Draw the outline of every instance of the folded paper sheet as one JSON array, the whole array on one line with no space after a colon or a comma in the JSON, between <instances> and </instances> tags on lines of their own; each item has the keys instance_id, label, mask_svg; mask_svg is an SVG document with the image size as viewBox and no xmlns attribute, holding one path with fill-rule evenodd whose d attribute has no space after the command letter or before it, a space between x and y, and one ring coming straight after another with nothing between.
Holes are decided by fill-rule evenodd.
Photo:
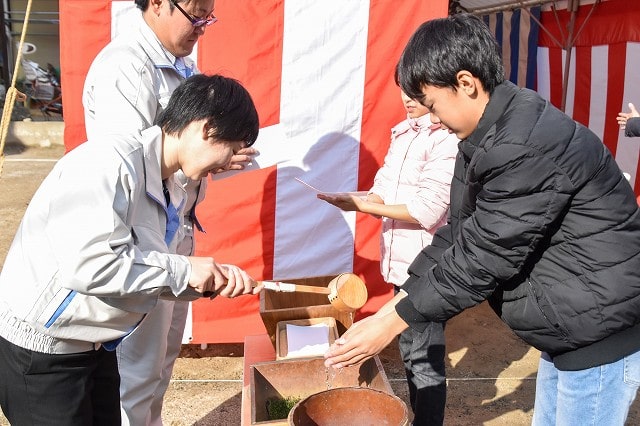
<instances>
[{"instance_id":1,"label":"folded paper sheet","mask_svg":"<svg viewBox=\"0 0 640 426\"><path fill-rule=\"evenodd\" d=\"M296 176L294 179L303 185L319 194L322 194L328 196L337 196L352 195L363 198L366 198L367 194L367 191L361 191L339 192L331 192L323 191L311 185Z\"/></svg>"},{"instance_id":2,"label":"folded paper sheet","mask_svg":"<svg viewBox=\"0 0 640 426\"><path fill-rule=\"evenodd\" d=\"M287 344L287 358L315 356L321 356L329 349L329 327L325 324L317 324L305 326L286 324Z\"/></svg>"}]
</instances>

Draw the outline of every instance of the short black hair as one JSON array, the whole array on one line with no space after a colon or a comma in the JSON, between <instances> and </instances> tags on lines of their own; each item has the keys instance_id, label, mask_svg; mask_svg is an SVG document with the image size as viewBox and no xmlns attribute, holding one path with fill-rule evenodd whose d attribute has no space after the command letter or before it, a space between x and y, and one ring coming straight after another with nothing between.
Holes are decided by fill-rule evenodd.
<instances>
[{"instance_id":1,"label":"short black hair","mask_svg":"<svg viewBox=\"0 0 640 426\"><path fill-rule=\"evenodd\" d=\"M149 4L149 0L134 0L134 2L138 8L142 10L142 11L146 10Z\"/></svg>"},{"instance_id":2,"label":"short black hair","mask_svg":"<svg viewBox=\"0 0 640 426\"><path fill-rule=\"evenodd\" d=\"M150 0L134 0L134 2L139 9L143 11L144 11L148 8ZM170 1L169 5L171 10L173 10L174 6ZM183 0L176 0L177 4Z\"/></svg>"},{"instance_id":3,"label":"short black hair","mask_svg":"<svg viewBox=\"0 0 640 426\"><path fill-rule=\"evenodd\" d=\"M253 101L249 93L237 80L219 75L196 74L185 80L173 93L166 108L161 114L157 123L167 134L179 134L190 124L195 121L205 120L212 131L212 136L220 140L229 142L244 141L248 147L256 141L259 130L259 123L258 114Z\"/></svg>"},{"instance_id":4,"label":"short black hair","mask_svg":"<svg viewBox=\"0 0 640 426\"><path fill-rule=\"evenodd\" d=\"M436 19L425 22L412 35L401 56L396 72L396 79L402 89L409 97L419 100L423 99L422 89L424 85L457 89L457 75L459 71L466 70L479 79L483 87L488 93L492 93L495 87L504 81L504 68L498 44L486 24L476 16L462 12L445 18Z\"/></svg>"}]
</instances>

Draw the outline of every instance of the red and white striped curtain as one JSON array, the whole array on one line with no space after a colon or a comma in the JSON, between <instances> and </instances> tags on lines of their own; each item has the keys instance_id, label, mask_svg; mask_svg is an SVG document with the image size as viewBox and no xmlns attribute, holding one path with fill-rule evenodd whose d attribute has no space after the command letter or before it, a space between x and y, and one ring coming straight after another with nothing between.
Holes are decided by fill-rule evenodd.
<instances>
[{"instance_id":1,"label":"red and white striped curtain","mask_svg":"<svg viewBox=\"0 0 640 426\"><path fill-rule=\"evenodd\" d=\"M390 128L404 117L398 90L393 81L393 68L409 36L424 20L447 15L447 0L374 0L340 1L292 0L250 1L216 0L216 14L221 21L208 28L193 55L201 71L222 73L240 80L252 93L262 122L255 169L212 182L206 200L197 210L207 232L197 235L197 254L214 256L218 262L239 264L257 279L281 279L331 275L353 270L368 284L370 299L359 315L369 315L390 297L390 288L383 283L379 272L379 222L368 216L342 212L316 199L314 193L295 181L296 176L325 191L368 190L388 148ZM612 0L598 4L576 41L571 60L566 112L598 134L615 156L622 170L630 174L637 193L640 189L639 156L640 138L625 138L614 118L631 101L640 106L640 1ZM127 18L134 8L131 0L60 0L61 63L65 111L65 144L69 150L85 140L81 96L84 77L93 58L114 34L127 29ZM231 300L221 299L194 302L186 336L194 343L242 342L244 336L265 332L258 311L258 298L249 296ZM537 91L560 107L562 94L562 73L565 54L544 31L540 31L537 53ZM558 40L562 39L553 12L542 11L540 20ZM580 27L592 5L581 6L575 28ZM565 35L570 15L560 10L558 17ZM534 55L532 45L527 45L527 55ZM517 77L528 86L530 78Z\"/></svg>"},{"instance_id":2,"label":"red and white striped curtain","mask_svg":"<svg viewBox=\"0 0 640 426\"><path fill-rule=\"evenodd\" d=\"M636 194L640 194L640 175L638 171L640 163L640 138L627 138L617 125L616 116L621 111L628 111L627 103L632 102L640 106L640 7L640 1L611 0L596 5L588 4L580 6L575 25L576 31L582 27L571 53L567 88L565 112L597 134L613 154L622 171L628 173ZM566 51L560 48L554 40L562 41L566 36L570 14L562 9L558 14L559 27L552 11L542 11L541 22L552 35L540 30L538 57L538 92L558 107L562 105L563 71L567 58ZM586 19L594 6L593 14Z\"/></svg>"},{"instance_id":3,"label":"red and white striped curtain","mask_svg":"<svg viewBox=\"0 0 640 426\"><path fill-rule=\"evenodd\" d=\"M615 119L619 111L628 111L627 103L632 102L640 105L640 28L637 24L640 18L640 2L631 2L623 0L610 0L594 6L593 2L587 2L579 8L574 33L579 36L571 53L567 87L565 112L597 134L614 155L621 169L631 176L630 183L640 195L639 153L640 138L627 138L619 129ZM529 9L519 9L488 15L483 17L501 46L507 77L518 86L535 89L544 97L560 108L562 104L563 78L567 53L557 44L566 42L570 14L565 10L559 10L557 16L550 10L541 13L540 6ZM537 22L541 22L548 33L541 29Z\"/></svg>"},{"instance_id":4,"label":"red and white striped curtain","mask_svg":"<svg viewBox=\"0 0 640 426\"><path fill-rule=\"evenodd\" d=\"M390 287L383 283L379 272L379 221L367 216L345 213L315 198L315 194L294 180L295 176L325 191L368 190L388 148L390 128L405 117L399 91L393 80L394 67L405 44L418 25L431 18L447 16L447 0L367 0L347 1L285 0L257 1L216 0L215 12L220 21L207 29L194 54L201 72L220 73L239 79L251 92L260 114L261 130L256 147L260 152L255 169L212 181L205 201L197 209L207 233L197 235L197 254L213 256L218 262L239 264L257 279L281 279L331 275L349 271L359 274L368 285L370 299L359 315L373 314L390 296ZM132 0L60 0L61 68L63 73L65 114L65 144L69 150L85 140L81 99L82 83L92 59L114 34L127 30L127 18L133 11ZM194 302L187 335L192 343L242 342L245 335L264 333L256 297L248 296L230 300L220 298Z\"/></svg>"}]
</instances>

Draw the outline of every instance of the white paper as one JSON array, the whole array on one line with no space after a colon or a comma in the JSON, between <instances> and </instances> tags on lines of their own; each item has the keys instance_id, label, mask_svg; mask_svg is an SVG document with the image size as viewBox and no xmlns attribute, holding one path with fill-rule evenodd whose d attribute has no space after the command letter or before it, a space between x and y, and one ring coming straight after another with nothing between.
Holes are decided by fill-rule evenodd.
<instances>
[{"instance_id":1,"label":"white paper","mask_svg":"<svg viewBox=\"0 0 640 426\"><path fill-rule=\"evenodd\" d=\"M286 358L293 357L322 356L329 348L329 327L325 324L318 324L307 326L300 326L286 323L287 343L288 350Z\"/></svg>"},{"instance_id":2,"label":"white paper","mask_svg":"<svg viewBox=\"0 0 640 426\"><path fill-rule=\"evenodd\" d=\"M368 193L367 191L338 192L329 192L320 190L305 182L296 176L294 179L317 193L322 194L328 196L335 196L352 195L357 196L365 199Z\"/></svg>"}]
</instances>

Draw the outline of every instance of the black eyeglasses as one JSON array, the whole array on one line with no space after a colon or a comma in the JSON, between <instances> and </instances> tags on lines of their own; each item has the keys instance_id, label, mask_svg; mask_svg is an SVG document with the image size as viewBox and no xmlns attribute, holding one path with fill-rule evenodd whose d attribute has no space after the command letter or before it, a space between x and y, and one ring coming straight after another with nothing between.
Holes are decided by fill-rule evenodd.
<instances>
[{"instance_id":1,"label":"black eyeglasses","mask_svg":"<svg viewBox=\"0 0 640 426\"><path fill-rule=\"evenodd\" d=\"M190 22L193 27L209 26L214 23L218 20L213 14L206 18L198 18L189 14L180 6L176 0L169 0Z\"/></svg>"}]
</instances>

